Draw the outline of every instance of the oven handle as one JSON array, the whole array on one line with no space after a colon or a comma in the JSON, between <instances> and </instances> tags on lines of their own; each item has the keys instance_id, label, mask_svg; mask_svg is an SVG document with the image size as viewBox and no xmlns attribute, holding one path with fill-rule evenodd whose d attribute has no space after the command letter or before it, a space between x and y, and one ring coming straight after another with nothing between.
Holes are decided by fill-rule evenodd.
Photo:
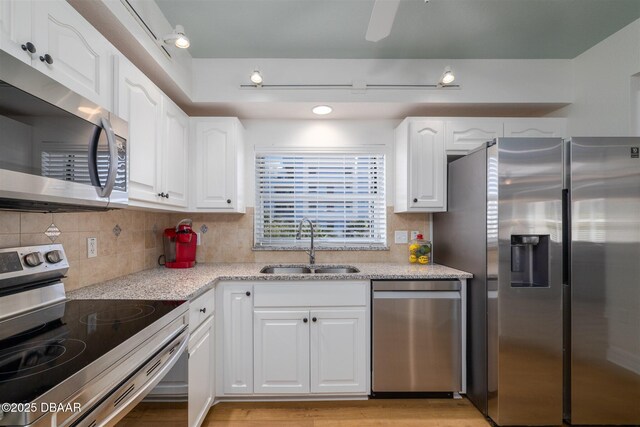
<instances>
[{"instance_id":1,"label":"oven handle","mask_svg":"<svg viewBox=\"0 0 640 427\"><path fill-rule=\"evenodd\" d=\"M99 179L98 168L98 146L100 130L96 130L90 147L89 164L89 172L97 192L100 197L109 197L111 194L115 185L117 175L118 163L118 153L116 137L109 119L105 117L101 117L100 122L100 127L105 133L109 150L110 160L106 183L103 187Z\"/></svg>"},{"instance_id":2,"label":"oven handle","mask_svg":"<svg viewBox=\"0 0 640 427\"><path fill-rule=\"evenodd\" d=\"M189 336L186 326L163 350L144 364L131 379L123 384L117 389L111 392L111 396L118 395L115 400L111 397L106 399L103 403L96 407L78 422L71 425L75 427L94 427L113 426L121 419L155 387L166 374L175 364L187 347ZM160 358L169 353L168 358L158 371L152 372L158 366L150 365L151 361Z\"/></svg>"}]
</instances>

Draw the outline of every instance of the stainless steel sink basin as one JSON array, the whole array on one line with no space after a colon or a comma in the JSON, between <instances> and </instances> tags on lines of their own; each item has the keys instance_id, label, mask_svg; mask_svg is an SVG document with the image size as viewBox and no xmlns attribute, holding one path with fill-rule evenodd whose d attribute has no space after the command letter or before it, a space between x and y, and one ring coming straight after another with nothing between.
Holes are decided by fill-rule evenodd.
<instances>
[{"instance_id":1,"label":"stainless steel sink basin","mask_svg":"<svg viewBox=\"0 0 640 427\"><path fill-rule=\"evenodd\" d=\"M306 267L292 266L266 266L260 270L261 273L274 274L308 274L313 273L311 269Z\"/></svg>"},{"instance_id":2,"label":"stainless steel sink basin","mask_svg":"<svg viewBox=\"0 0 640 427\"><path fill-rule=\"evenodd\" d=\"M347 274L358 273L360 269L350 266L342 266L340 267L324 267L314 268L314 272L318 274Z\"/></svg>"},{"instance_id":3,"label":"stainless steel sink basin","mask_svg":"<svg viewBox=\"0 0 640 427\"><path fill-rule=\"evenodd\" d=\"M352 266L324 266L320 265L314 266L307 266L284 265L282 266L266 266L260 270L261 273L270 274L347 274L358 273L360 270Z\"/></svg>"}]
</instances>

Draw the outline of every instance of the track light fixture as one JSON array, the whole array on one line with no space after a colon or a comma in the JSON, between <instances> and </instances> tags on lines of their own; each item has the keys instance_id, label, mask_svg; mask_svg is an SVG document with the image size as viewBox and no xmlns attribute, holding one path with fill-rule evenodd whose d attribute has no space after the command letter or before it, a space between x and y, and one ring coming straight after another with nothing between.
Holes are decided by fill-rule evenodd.
<instances>
[{"instance_id":1,"label":"track light fixture","mask_svg":"<svg viewBox=\"0 0 640 427\"><path fill-rule=\"evenodd\" d=\"M259 70L255 69L251 74L250 77L250 81L256 86L262 86L263 80L263 78Z\"/></svg>"},{"instance_id":2,"label":"track light fixture","mask_svg":"<svg viewBox=\"0 0 640 427\"><path fill-rule=\"evenodd\" d=\"M440 85L447 85L451 84L455 80L455 76L450 66L446 66L442 75L439 82Z\"/></svg>"},{"instance_id":3,"label":"track light fixture","mask_svg":"<svg viewBox=\"0 0 640 427\"><path fill-rule=\"evenodd\" d=\"M189 38L185 35L185 31L183 25L176 25L176 26L172 33L166 35L163 39L164 43L167 44L176 46L178 48L185 49L190 46L190 42Z\"/></svg>"}]
</instances>

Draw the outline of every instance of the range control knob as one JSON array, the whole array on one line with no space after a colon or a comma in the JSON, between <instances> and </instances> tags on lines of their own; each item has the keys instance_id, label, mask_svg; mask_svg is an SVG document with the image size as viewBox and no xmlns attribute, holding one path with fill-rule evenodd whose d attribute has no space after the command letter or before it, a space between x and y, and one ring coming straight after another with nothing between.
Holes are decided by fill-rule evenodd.
<instances>
[{"instance_id":1,"label":"range control knob","mask_svg":"<svg viewBox=\"0 0 640 427\"><path fill-rule=\"evenodd\" d=\"M63 260L63 256L61 251L59 250L53 250L51 251L46 253L45 257L48 262L51 263L55 264L60 262Z\"/></svg>"},{"instance_id":2,"label":"range control knob","mask_svg":"<svg viewBox=\"0 0 640 427\"><path fill-rule=\"evenodd\" d=\"M27 266L34 267L38 266L44 263L44 258L40 252L33 252L24 256L24 260L27 265Z\"/></svg>"}]
</instances>

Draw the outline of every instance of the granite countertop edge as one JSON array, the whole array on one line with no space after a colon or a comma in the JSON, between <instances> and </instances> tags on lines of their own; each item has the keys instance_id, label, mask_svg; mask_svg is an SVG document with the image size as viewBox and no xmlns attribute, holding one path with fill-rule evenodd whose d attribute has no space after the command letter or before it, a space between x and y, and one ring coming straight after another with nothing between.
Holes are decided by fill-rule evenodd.
<instances>
[{"instance_id":1,"label":"granite countertop edge","mask_svg":"<svg viewBox=\"0 0 640 427\"><path fill-rule=\"evenodd\" d=\"M265 274L259 271L266 263L204 263L190 269L168 269L160 267L142 271L67 292L68 299L107 299L178 300L191 300L201 295L221 281L302 281L355 280L460 279L468 279L474 277L470 273L437 264L423 266L393 263L351 263L361 272L344 274ZM322 263L323 266L337 265ZM268 264L274 266L279 264Z\"/></svg>"}]
</instances>

